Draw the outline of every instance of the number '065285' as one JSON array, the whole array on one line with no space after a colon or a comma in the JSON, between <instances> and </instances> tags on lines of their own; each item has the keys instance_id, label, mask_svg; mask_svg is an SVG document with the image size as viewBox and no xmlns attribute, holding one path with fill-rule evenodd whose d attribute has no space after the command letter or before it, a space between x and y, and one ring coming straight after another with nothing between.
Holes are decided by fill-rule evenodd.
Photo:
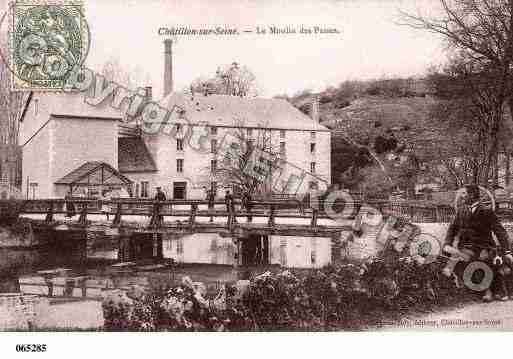
<instances>
[{"instance_id":1,"label":"number '065285'","mask_svg":"<svg viewBox=\"0 0 513 359\"><path fill-rule=\"evenodd\" d=\"M47 344L17 344L16 347L16 351L19 352L46 352L47 348Z\"/></svg>"}]
</instances>

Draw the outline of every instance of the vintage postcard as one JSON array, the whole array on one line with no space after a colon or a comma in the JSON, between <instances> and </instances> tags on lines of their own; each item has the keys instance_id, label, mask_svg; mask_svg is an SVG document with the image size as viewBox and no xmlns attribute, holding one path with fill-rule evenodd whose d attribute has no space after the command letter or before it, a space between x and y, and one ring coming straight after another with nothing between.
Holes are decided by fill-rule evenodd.
<instances>
[{"instance_id":1,"label":"vintage postcard","mask_svg":"<svg viewBox=\"0 0 513 359\"><path fill-rule=\"evenodd\" d=\"M513 125L513 0L352 1L348 0L298 1L114 0L30 1L0 2L0 331L302 332L399 331L513 331L513 187L512 181ZM47 343L18 342L16 352L47 352Z\"/></svg>"}]
</instances>

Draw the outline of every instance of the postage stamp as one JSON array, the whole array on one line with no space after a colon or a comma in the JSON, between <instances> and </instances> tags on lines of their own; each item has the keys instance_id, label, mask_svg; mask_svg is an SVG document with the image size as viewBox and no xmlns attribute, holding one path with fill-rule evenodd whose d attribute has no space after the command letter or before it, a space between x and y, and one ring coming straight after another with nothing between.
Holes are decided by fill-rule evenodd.
<instances>
[{"instance_id":1,"label":"postage stamp","mask_svg":"<svg viewBox=\"0 0 513 359\"><path fill-rule=\"evenodd\" d=\"M88 29L84 16L83 1L61 2L17 1L11 5L11 35L10 42L11 68L13 76L12 85L12 90L38 90L42 91L62 89L66 79L74 68L79 67L83 62L87 54L89 43Z\"/></svg>"}]
</instances>

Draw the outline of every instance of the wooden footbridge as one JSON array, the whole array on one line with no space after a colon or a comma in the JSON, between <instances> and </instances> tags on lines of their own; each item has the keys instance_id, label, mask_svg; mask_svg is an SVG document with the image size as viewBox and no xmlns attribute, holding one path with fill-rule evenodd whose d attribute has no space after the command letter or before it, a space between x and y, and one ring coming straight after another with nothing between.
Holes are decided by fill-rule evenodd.
<instances>
[{"instance_id":1,"label":"wooden footbridge","mask_svg":"<svg viewBox=\"0 0 513 359\"><path fill-rule=\"evenodd\" d=\"M243 206L239 201L230 206L226 205L224 201L178 200L160 201L140 199L115 199L107 201L81 199L42 199L0 203L0 218L11 217L11 221L21 217L24 222L29 222L33 231L37 233L55 248L58 257L69 256L83 260L86 252L87 239L93 235L101 240L118 239L118 260L127 261L140 258L139 253L147 253L146 249L141 251L133 248L154 248L153 257L161 259L163 235L181 235L211 233L216 233L223 237L232 238L236 244L259 235L262 239L267 236L312 237L324 238L337 246L341 242L342 232L351 230L352 219L341 223L330 219L324 211L314 207L306 208L300 201L253 201ZM11 208L5 208L7 203Z\"/></svg>"},{"instance_id":2,"label":"wooden footbridge","mask_svg":"<svg viewBox=\"0 0 513 359\"><path fill-rule=\"evenodd\" d=\"M249 234L324 237L340 236L340 232L350 230L350 221L340 224L330 219L325 212L316 208L305 208L299 201L253 201L243 209L239 202L228 208L224 201L209 202L200 200L180 200L158 201L139 199L120 199L108 201L100 201L92 199L38 199L22 201L18 204L16 211L18 216L29 218L34 225L53 228L64 225L71 229L100 230L111 232L116 229L125 233L217 233L242 237ZM102 207L110 209L107 213L101 211ZM323 220L327 220L328 224L319 224ZM301 222L297 224L279 222ZM70 206L75 211L69 211Z\"/></svg>"}]
</instances>

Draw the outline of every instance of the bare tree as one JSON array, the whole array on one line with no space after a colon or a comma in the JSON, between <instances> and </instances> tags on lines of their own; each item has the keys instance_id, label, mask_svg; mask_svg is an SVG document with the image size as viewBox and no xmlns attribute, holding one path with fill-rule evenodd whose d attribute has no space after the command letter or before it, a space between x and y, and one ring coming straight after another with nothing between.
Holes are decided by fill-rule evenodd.
<instances>
[{"instance_id":1,"label":"bare tree","mask_svg":"<svg viewBox=\"0 0 513 359\"><path fill-rule=\"evenodd\" d=\"M141 66L136 66L132 68L128 67L124 67L117 58L111 58L104 64L101 73L108 81L113 81L117 83L126 87L131 90L134 90L138 87L142 87L147 86L151 83L151 79L149 73L145 72Z\"/></svg>"},{"instance_id":2,"label":"bare tree","mask_svg":"<svg viewBox=\"0 0 513 359\"><path fill-rule=\"evenodd\" d=\"M6 144L17 144L18 138L18 119L17 117L21 108L22 102L28 93L24 92L17 92L11 91L11 74L6 65L2 62L0 62L0 110L1 114L0 131L1 143Z\"/></svg>"},{"instance_id":3,"label":"bare tree","mask_svg":"<svg viewBox=\"0 0 513 359\"><path fill-rule=\"evenodd\" d=\"M230 187L239 190L243 193L268 193L272 191L270 187L273 173L279 164L279 154L273 151L271 140L270 131L263 129L259 130L246 128L241 125L236 127L225 136L219 148L212 149L217 154L214 166L210 166L203 170L209 173L212 179L217 181L226 187Z\"/></svg>"},{"instance_id":4,"label":"bare tree","mask_svg":"<svg viewBox=\"0 0 513 359\"><path fill-rule=\"evenodd\" d=\"M494 172L492 169L499 149L499 134L504 125L504 105L509 103L510 111L513 107L512 77L513 45L513 0L439 0L441 13L437 16L426 16L419 13L415 14L401 12L402 23L415 28L429 31L440 35L446 40L450 53L457 55L451 70L460 90L466 89L463 97L472 102L465 108L472 115L469 119L478 132L479 142L475 145L481 147L482 159L478 166L483 169L472 177L475 182L487 185Z\"/></svg>"},{"instance_id":5,"label":"bare tree","mask_svg":"<svg viewBox=\"0 0 513 359\"><path fill-rule=\"evenodd\" d=\"M231 64L218 67L215 76L211 78L207 78L201 77L193 81L193 82L187 91L204 93L209 94L219 94L244 97L254 97L258 95L258 90L256 84L256 78L252 71L247 66L240 66L236 61Z\"/></svg>"}]
</instances>

